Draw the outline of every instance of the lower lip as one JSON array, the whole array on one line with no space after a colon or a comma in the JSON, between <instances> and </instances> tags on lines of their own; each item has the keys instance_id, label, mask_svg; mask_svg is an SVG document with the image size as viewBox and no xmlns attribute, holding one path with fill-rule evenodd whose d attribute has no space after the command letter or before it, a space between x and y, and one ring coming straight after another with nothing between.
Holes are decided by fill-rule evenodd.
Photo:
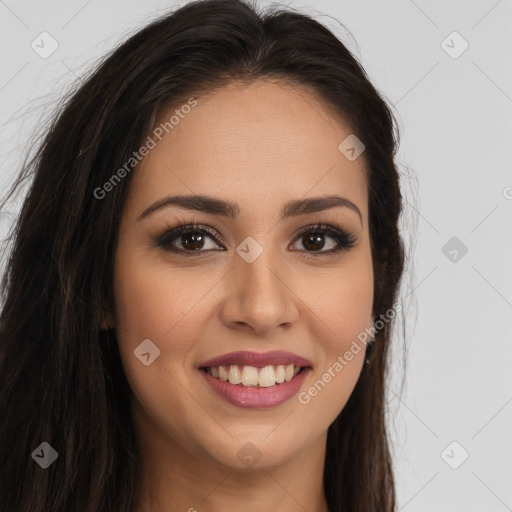
<instances>
[{"instance_id":1,"label":"lower lip","mask_svg":"<svg viewBox=\"0 0 512 512\"><path fill-rule=\"evenodd\" d=\"M223 398L228 402L233 405L244 408L252 408L256 409L265 408L270 408L279 405L292 397L297 393L305 379L311 370L310 368L305 368L291 380L267 388L249 387L238 385L234 385L219 379L213 377L201 369L199 370L210 386Z\"/></svg>"}]
</instances>

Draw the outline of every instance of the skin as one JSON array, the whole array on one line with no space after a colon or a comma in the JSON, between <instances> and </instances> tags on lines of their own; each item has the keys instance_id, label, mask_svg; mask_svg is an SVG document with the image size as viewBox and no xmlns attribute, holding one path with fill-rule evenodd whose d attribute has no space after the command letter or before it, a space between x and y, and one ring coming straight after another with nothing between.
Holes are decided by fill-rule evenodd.
<instances>
[{"instance_id":1,"label":"skin","mask_svg":"<svg viewBox=\"0 0 512 512\"><path fill-rule=\"evenodd\" d=\"M232 84L198 100L198 105L148 153L134 175L121 224L115 262L114 288L115 310L109 314L105 324L116 327L124 369L134 394L132 414L141 455L143 486L136 512L260 510L328 512L322 482L327 430L347 402L365 362L363 349L305 406L295 396L276 407L254 410L233 406L214 393L198 372L199 362L230 352L241 350L286 350L311 360L314 369L300 388L302 392L312 386L372 321L373 277L368 224L368 189L362 156L351 163L337 148L352 131L329 114L329 108L307 90L283 83L262 80L248 84ZM175 227L179 221L207 226L226 241L221 245L207 236L203 248L205 257L176 254L154 246L155 238L166 226ZM238 203L241 213L234 219L169 206L137 221L143 211L166 195L203 194ZM279 221L279 215L285 201L334 194L343 195L359 208L363 220L350 208L340 207ZM357 238L353 249L330 255L326 254L337 243L328 232L318 252L307 248L307 237L295 235L299 229L322 222L343 229ZM234 251L248 235L263 247L263 254L249 264ZM152 364L145 366L132 353L144 339L149 339L162 351ZM250 469L236 455L250 441L262 456ZM180 235L172 244L185 251ZM171 116L175 108L162 113L161 121Z\"/></svg>"}]
</instances>

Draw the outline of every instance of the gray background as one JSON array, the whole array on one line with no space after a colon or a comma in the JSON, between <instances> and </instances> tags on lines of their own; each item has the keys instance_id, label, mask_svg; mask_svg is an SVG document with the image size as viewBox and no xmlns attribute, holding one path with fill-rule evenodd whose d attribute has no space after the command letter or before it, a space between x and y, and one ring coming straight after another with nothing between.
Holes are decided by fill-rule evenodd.
<instances>
[{"instance_id":1,"label":"gray background","mask_svg":"<svg viewBox=\"0 0 512 512\"><path fill-rule=\"evenodd\" d=\"M509 154L512 130L512 0L456 0L332 1L287 2L329 26L361 60L374 84L396 109L402 137L398 159L406 200L403 232L411 251L402 295L407 325L406 336L397 335L393 377L388 390L391 411L390 426L394 447L400 511L499 512L512 509L512 379L511 374L512 262L512 176ZM1 169L0 193L4 193L24 155L34 142L30 137L61 96L102 55L154 17L186 2L109 0L25 2L0 0L0 36L2 47L0 82ZM39 35L46 30L59 46L48 58L42 58L30 45L41 44ZM404 338L408 348L405 389L399 394L404 373L400 355ZM13 216L4 211L0 216L0 238L5 234ZM337 21L341 21L351 32L344 30Z\"/></svg>"}]
</instances>

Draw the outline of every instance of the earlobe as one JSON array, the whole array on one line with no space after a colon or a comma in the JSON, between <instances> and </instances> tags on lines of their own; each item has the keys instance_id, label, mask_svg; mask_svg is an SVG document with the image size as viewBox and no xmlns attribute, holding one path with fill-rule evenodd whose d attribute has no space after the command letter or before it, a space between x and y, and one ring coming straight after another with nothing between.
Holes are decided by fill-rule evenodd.
<instances>
[{"instance_id":1,"label":"earlobe","mask_svg":"<svg viewBox=\"0 0 512 512\"><path fill-rule=\"evenodd\" d=\"M115 328L115 323L113 317L109 311L107 314L106 312L104 319L101 324L100 326L100 330L106 330L110 328Z\"/></svg>"}]
</instances>

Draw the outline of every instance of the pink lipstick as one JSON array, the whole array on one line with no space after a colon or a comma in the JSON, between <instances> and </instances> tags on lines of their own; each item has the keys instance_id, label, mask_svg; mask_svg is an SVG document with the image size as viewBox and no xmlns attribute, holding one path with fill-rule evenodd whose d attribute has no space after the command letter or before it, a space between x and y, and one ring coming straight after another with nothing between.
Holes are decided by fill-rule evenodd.
<instances>
[{"instance_id":1,"label":"pink lipstick","mask_svg":"<svg viewBox=\"0 0 512 512\"><path fill-rule=\"evenodd\" d=\"M201 363L198 367L205 380L214 391L228 402L239 407L252 408L268 408L276 406L289 399L297 393L308 374L312 369L312 365L309 360L289 352L279 351L271 351L263 353L244 351L240 351L219 356Z\"/></svg>"}]
</instances>

